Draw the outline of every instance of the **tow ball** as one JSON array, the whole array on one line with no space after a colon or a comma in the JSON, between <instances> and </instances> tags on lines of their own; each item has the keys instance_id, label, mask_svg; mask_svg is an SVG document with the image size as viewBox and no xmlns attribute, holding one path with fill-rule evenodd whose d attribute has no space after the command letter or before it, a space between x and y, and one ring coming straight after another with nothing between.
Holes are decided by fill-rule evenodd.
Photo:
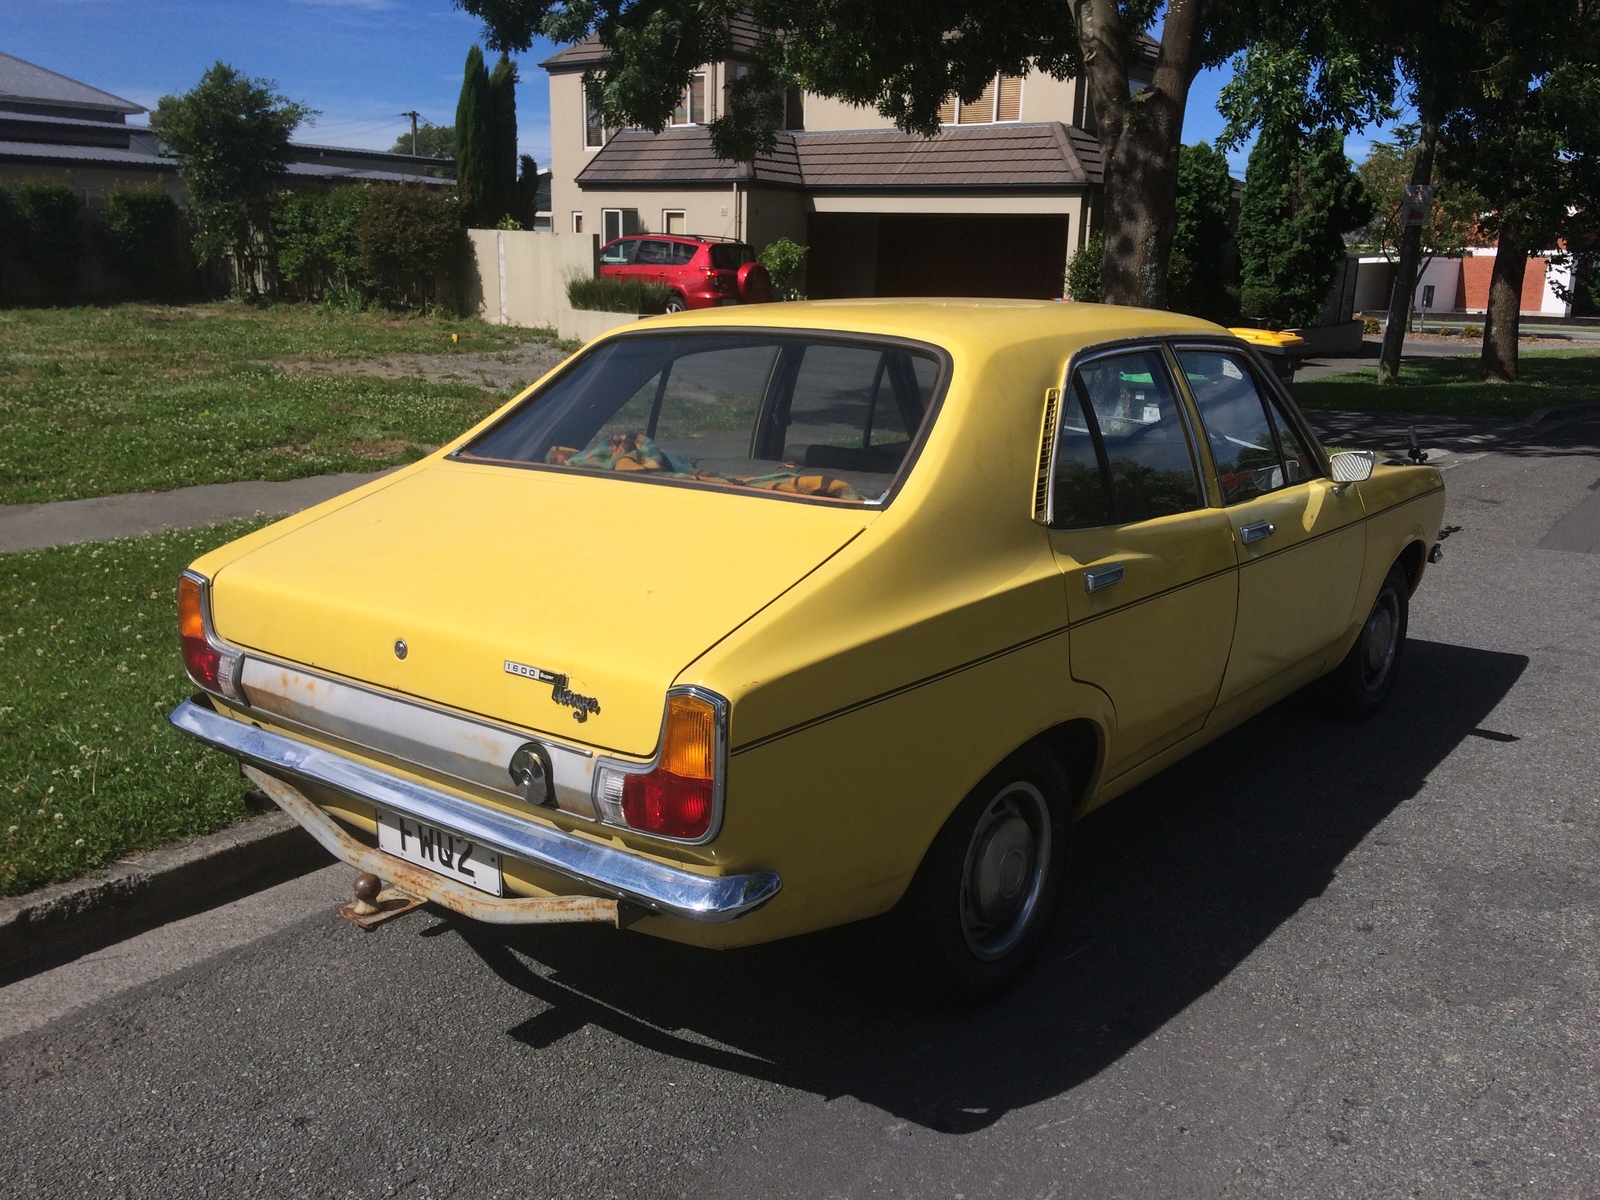
<instances>
[{"instance_id":1,"label":"tow ball","mask_svg":"<svg viewBox=\"0 0 1600 1200\"><path fill-rule=\"evenodd\" d=\"M365 930L370 931L379 925L410 912L422 904L423 900L394 888L384 888L382 880L374 874L362 873L354 881L354 900L341 906L337 911L343 917Z\"/></svg>"}]
</instances>

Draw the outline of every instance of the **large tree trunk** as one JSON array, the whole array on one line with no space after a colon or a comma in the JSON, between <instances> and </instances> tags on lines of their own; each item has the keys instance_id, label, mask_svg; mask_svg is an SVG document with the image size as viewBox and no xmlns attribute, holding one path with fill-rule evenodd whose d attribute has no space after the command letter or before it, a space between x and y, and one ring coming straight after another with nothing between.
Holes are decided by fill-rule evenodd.
<instances>
[{"instance_id":1,"label":"large tree trunk","mask_svg":"<svg viewBox=\"0 0 1600 1200\"><path fill-rule=\"evenodd\" d=\"M1480 377L1489 382L1515 382L1518 368L1518 344L1522 287L1526 269L1526 251L1520 243L1520 231L1515 222L1505 220L1501 227L1491 280L1480 367Z\"/></svg>"},{"instance_id":2,"label":"large tree trunk","mask_svg":"<svg viewBox=\"0 0 1600 1200\"><path fill-rule=\"evenodd\" d=\"M1151 85L1130 96L1128 66L1123 54L1121 17L1115 0L1072 0L1090 97L1094 106L1103 161L1101 229L1105 232L1101 290L1104 303L1160 308L1165 306L1168 262L1176 228L1175 203L1179 152L1187 93L1195 72L1205 0L1171 0L1166 9L1160 53Z\"/></svg>"},{"instance_id":3,"label":"large tree trunk","mask_svg":"<svg viewBox=\"0 0 1600 1200\"><path fill-rule=\"evenodd\" d=\"M1419 272L1423 226L1417 225L1403 228L1399 261L1391 297L1378 371L1378 383L1383 384L1398 383L1403 346ZM1439 124L1437 105L1425 97L1421 109L1421 124L1417 155L1411 180L1413 187L1430 184Z\"/></svg>"}]
</instances>

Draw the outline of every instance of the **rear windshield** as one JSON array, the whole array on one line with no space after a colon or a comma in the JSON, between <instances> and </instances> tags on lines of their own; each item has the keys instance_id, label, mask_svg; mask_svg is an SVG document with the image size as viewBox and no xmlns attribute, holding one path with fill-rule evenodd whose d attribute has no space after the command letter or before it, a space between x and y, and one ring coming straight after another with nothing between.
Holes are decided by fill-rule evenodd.
<instances>
[{"instance_id":1,"label":"rear windshield","mask_svg":"<svg viewBox=\"0 0 1600 1200\"><path fill-rule=\"evenodd\" d=\"M709 247L711 264L714 269L725 270L733 270L745 263L755 261L754 251L747 245L716 244Z\"/></svg>"},{"instance_id":2,"label":"rear windshield","mask_svg":"<svg viewBox=\"0 0 1600 1200\"><path fill-rule=\"evenodd\" d=\"M798 335L695 333L617 338L587 353L555 381L456 453L463 459L627 475L689 484L813 497L841 503L875 503L886 497L929 413L940 374L940 360L930 349Z\"/></svg>"}]
</instances>

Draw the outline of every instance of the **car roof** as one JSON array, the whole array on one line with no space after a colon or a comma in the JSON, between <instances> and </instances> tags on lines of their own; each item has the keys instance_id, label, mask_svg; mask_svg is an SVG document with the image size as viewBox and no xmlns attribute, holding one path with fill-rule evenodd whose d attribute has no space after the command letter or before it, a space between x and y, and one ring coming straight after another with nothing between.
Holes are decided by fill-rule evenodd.
<instances>
[{"instance_id":1,"label":"car roof","mask_svg":"<svg viewBox=\"0 0 1600 1200\"><path fill-rule=\"evenodd\" d=\"M616 330L609 337L645 334L656 330L725 327L842 332L891 336L980 351L1045 338L1065 338L1086 345L1130 338L1182 336L1233 338L1223 327L1202 319L1168 311L1062 301L931 297L841 299L710 308L652 317Z\"/></svg>"}]
</instances>

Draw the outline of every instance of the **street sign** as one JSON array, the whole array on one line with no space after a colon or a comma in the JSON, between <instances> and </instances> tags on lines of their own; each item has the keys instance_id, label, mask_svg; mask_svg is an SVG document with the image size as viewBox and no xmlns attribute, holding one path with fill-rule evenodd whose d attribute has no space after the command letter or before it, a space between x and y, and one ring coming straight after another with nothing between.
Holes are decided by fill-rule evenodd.
<instances>
[{"instance_id":1,"label":"street sign","mask_svg":"<svg viewBox=\"0 0 1600 1200\"><path fill-rule=\"evenodd\" d=\"M1432 185L1412 185L1405 188L1405 196L1402 208L1402 224L1407 227L1421 226L1425 225L1430 215L1434 189Z\"/></svg>"}]
</instances>

